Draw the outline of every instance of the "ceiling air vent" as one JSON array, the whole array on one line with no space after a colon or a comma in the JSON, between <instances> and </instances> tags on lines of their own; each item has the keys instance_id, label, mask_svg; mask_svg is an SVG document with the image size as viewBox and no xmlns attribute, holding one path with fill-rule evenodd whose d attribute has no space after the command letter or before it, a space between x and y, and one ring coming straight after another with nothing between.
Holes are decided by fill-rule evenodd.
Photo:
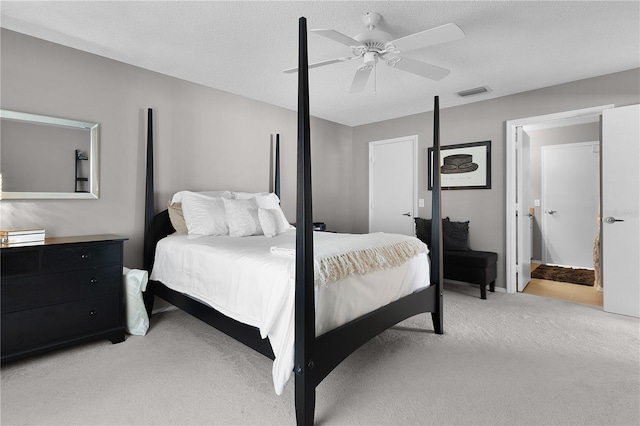
<instances>
[{"instance_id":1,"label":"ceiling air vent","mask_svg":"<svg viewBox=\"0 0 640 426\"><path fill-rule=\"evenodd\" d=\"M471 89L458 92L457 93L458 96L463 97L467 97L481 94L489 92L489 88L482 86L484 87L479 87Z\"/></svg>"}]
</instances>

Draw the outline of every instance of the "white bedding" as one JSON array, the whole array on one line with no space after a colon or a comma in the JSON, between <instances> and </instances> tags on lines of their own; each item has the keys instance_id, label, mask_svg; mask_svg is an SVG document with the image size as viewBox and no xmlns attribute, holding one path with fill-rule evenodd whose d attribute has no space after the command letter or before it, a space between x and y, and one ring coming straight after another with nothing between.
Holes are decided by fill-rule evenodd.
<instances>
[{"instance_id":1,"label":"white bedding","mask_svg":"<svg viewBox=\"0 0 640 426\"><path fill-rule=\"evenodd\" d=\"M270 252L270 247L290 244L295 241L295 230L290 230L271 238L260 236L237 238L226 236L202 236L176 235L163 238L157 245L151 279L160 281L171 289L184 293L205 302L227 316L258 328L263 338L268 337L275 355L272 372L276 394L281 394L292 372L294 363L294 318L295 258L288 256L281 256ZM316 284L316 337L324 333L428 285L430 275L427 254L421 253L409 261L399 266L375 271L365 275L352 275L327 285ZM314 241L329 241L333 238L338 238L339 234L314 232Z\"/></svg>"}]
</instances>

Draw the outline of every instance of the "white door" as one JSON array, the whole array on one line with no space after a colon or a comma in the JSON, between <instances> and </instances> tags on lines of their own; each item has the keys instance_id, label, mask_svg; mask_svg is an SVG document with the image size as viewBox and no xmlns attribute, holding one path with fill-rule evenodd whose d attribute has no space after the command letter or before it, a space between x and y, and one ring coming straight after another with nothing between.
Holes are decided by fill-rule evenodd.
<instances>
[{"instance_id":1,"label":"white door","mask_svg":"<svg viewBox=\"0 0 640 426\"><path fill-rule=\"evenodd\" d=\"M372 142L369 146L369 193L370 197L369 222L369 232L385 232L415 236L414 213L417 209L416 203L417 195L417 166L416 162L417 136Z\"/></svg>"},{"instance_id":2,"label":"white door","mask_svg":"<svg viewBox=\"0 0 640 426\"><path fill-rule=\"evenodd\" d=\"M541 220L542 242L542 261L546 264L550 264L573 267L593 268L593 245L597 230L597 221L599 202L599 142L589 142L547 146L542 147L541 163L542 191L542 216Z\"/></svg>"},{"instance_id":3,"label":"white door","mask_svg":"<svg viewBox=\"0 0 640 426\"><path fill-rule=\"evenodd\" d=\"M517 167L520 172L517 175L522 178L517 181L516 202L517 209L516 216L517 250L517 290L522 292L531 279L531 235L529 207L529 170L530 148L530 139L528 134L524 131L522 127L517 127L517 137L516 150L522 150L522 155L518 155Z\"/></svg>"},{"instance_id":4,"label":"white door","mask_svg":"<svg viewBox=\"0 0 640 426\"><path fill-rule=\"evenodd\" d=\"M640 177L638 165L640 164L640 106L636 105L603 111L602 150L602 259L604 311L640 317L640 252L639 248L640 234L639 217L640 201L639 197L640 187Z\"/></svg>"}]
</instances>

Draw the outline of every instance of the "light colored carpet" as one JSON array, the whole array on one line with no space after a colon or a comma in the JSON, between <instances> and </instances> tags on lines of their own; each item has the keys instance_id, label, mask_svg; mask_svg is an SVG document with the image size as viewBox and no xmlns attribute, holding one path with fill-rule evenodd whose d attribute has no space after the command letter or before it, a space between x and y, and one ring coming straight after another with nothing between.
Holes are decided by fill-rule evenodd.
<instances>
[{"instance_id":1,"label":"light colored carpet","mask_svg":"<svg viewBox=\"0 0 640 426\"><path fill-rule=\"evenodd\" d=\"M640 425L640 325L637 319L604 313L600 308L524 294L489 293L487 300L480 300L478 287L447 285L445 291L444 336L433 335L430 315L418 315L400 325L419 330L391 329L356 351L320 384L317 390L316 424L584 425ZM295 424L292 381L281 397L274 394L271 376L271 361L179 310L155 315L146 337L129 336L124 343L95 342L4 365L1 370L1 421L3 425L26 424L136 424Z\"/></svg>"}]
</instances>

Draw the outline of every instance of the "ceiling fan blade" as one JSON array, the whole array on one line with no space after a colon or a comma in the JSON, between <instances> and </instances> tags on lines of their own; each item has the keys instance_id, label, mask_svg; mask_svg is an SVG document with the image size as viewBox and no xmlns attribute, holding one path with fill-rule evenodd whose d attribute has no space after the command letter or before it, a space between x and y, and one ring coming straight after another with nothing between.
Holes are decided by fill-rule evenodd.
<instances>
[{"instance_id":1,"label":"ceiling fan blade","mask_svg":"<svg viewBox=\"0 0 640 426\"><path fill-rule=\"evenodd\" d=\"M344 62L350 60L354 58L353 56L349 57L337 58L335 59L327 60L311 64L308 65L308 69L310 69L326 65L334 64L335 63ZM298 70L297 66L296 68L292 68L284 70L282 71L285 73L293 73L298 71Z\"/></svg>"},{"instance_id":2,"label":"ceiling fan blade","mask_svg":"<svg viewBox=\"0 0 640 426\"><path fill-rule=\"evenodd\" d=\"M410 58L403 57L398 61L395 64L389 63L389 65L398 69L430 79L435 80L440 80L445 77L450 73L450 70L445 69L434 65L418 61Z\"/></svg>"},{"instance_id":3,"label":"ceiling fan blade","mask_svg":"<svg viewBox=\"0 0 640 426\"><path fill-rule=\"evenodd\" d=\"M330 39L337 42L345 45L349 47L354 46L361 46L362 43L350 37L331 29L312 29L310 31Z\"/></svg>"},{"instance_id":4,"label":"ceiling fan blade","mask_svg":"<svg viewBox=\"0 0 640 426\"><path fill-rule=\"evenodd\" d=\"M465 37L464 32L456 24L450 23L444 25L420 32L391 41L389 44L391 44L401 52L404 52L460 39Z\"/></svg>"},{"instance_id":5,"label":"ceiling fan blade","mask_svg":"<svg viewBox=\"0 0 640 426\"><path fill-rule=\"evenodd\" d=\"M349 93L357 93L363 91L365 88L372 70L372 66L362 66L357 70L353 80L351 88Z\"/></svg>"}]
</instances>

